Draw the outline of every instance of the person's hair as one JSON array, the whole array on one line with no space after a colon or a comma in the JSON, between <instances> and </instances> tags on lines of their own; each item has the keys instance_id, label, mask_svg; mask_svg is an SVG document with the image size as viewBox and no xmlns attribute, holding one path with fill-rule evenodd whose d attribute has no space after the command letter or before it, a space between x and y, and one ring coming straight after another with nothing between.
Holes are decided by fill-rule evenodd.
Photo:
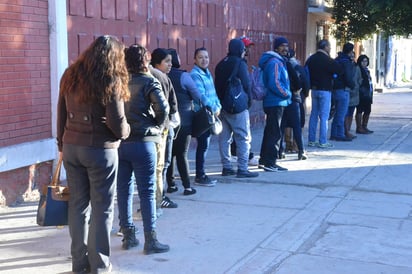
<instances>
[{"instance_id":1,"label":"person's hair","mask_svg":"<svg viewBox=\"0 0 412 274\"><path fill-rule=\"evenodd\" d=\"M357 65L360 66L361 66L361 62L365 59L366 59L368 63L367 62L367 66L369 66L369 57L366 55L360 55L357 59Z\"/></svg>"},{"instance_id":2,"label":"person's hair","mask_svg":"<svg viewBox=\"0 0 412 274\"><path fill-rule=\"evenodd\" d=\"M325 47L330 45L330 42L328 40L324 39L323 39L319 41L317 45L317 48L320 49L325 49Z\"/></svg>"},{"instance_id":3,"label":"person's hair","mask_svg":"<svg viewBox=\"0 0 412 274\"><path fill-rule=\"evenodd\" d=\"M202 51L206 51L208 50L204 47L199 47L201 48L196 48L194 54L194 58L196 58L196 55L197 57L198 52Z\"/></svg>"},{"instance_id":4,"label":"person's hair","mask_svg":"<svg viewBox=\"0 0 412 274\"><path fill-rule=\"evenodd\" d=\"M180 64L181 66L179 59L178 54L176 50L176 49L173 48L169 48L168 50L172 57L172 67L176 68L180 68Z\"/></svg>"},{"instance_id":5,"label":"person's hair","mask_svg":"<svg viewBox=\"0 0 412 274\"><path fill-rule=\"evenodd\" d=\"M128 87L129 75L125 64L124 45L114 36L105 35L97 38L78 58L74 63L67 68L61 80L60 87L60 91L62 95L74 94L76 102L81 103L91 103L97 100L104 105L111 101L111 98L115 95L126 102L130 97L130 93Z\"/></svg>"},{"instance_id":6,"label":"person's hair","mask_svg":"<svg viewBox=\"0 0 412 274\"><path fill-rule=\"evenodd\" d=\"M167 56L167 55L171 55L169 51L167 49L161 48L156 48L151 54L151 62L152 66L154 66L161 63Z\"/></svg>"},{"instance_id":7,"label":"person's hair","mask_svg":"<svg viewBox=\"0 0 412 274\"><path fill-rule=\"evenodd\" d=\"M146 48L138 44L134 44L129 47L129 48L125 49L125 58L128 71L131 73L147 72L148 71L148 67L146 66L145 57L147 50Z\"/></svg>"}]
</instances>

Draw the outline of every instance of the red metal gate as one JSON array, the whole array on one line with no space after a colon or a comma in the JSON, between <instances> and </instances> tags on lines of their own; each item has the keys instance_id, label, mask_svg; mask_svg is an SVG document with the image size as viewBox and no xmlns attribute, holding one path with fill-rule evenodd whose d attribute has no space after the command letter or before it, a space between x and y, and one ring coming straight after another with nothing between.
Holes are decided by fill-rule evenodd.
<instances>
[{"instance_id":1,"label":"red metal gate","mask_svg":"<svg viewBox=\"0 0 412 274\"><path fill-rule=\"evenodd\" d=\"M81 51L85 49L95 37L104 34L116 35L127 45L137 42L142 44L150 50L160 47L168 48L172 47L177 49L180 55L183 68L190 69L193 63L193 55L195 48L205 46L209 51L211 58L211 69L222 58L226 55L228 41L232 38L246 35L252 38L256 45L250 56L250 64L256 64L261 52L271 49L271 41L278 35L286 36L297 51L298 56L304 56L307 6L306 1L297 0L283 1L260 1L238 0L227 1L215 0L96 0L67 0L68 16L69 54L70 62L74 60Z\"/></svg>"}]
</instances>

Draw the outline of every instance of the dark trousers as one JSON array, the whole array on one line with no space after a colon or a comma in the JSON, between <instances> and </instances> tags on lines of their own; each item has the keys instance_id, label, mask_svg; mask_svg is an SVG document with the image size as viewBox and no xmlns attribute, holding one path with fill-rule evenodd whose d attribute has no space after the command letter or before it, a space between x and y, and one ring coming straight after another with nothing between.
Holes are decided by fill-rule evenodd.
<instances>
[{"instance_id":1,"label":"dark trousers","mask_svg":"<svg viewBox=\"0 0 412 274\"><path fill-rule=\"evenodd\" d=\"M278 106L273 107L264 107L264 111L266 115L266 121L261 147L259 164L268 166L272 166L276 164L277 156L280 148L281 138L281 122L284 110L284 107Z\"/></svg>"},{"instance_id":2,"label":"dark trousers","mask_svg":"<svg viewBox=\"0 0 412 274\"><path fill-rule=\"evenodd\" d=\"M66 171L68 185L70 189L69 214L69 230L71 238L72 271L77 272L89 266L94 273L109 266L110 246L110 233L112 226L114 211L114 197L116 189L116 185L118 166L118 153L117 149L109 149L63 144L63 160Z\"/></svg>"},{"instance_id":3,"label":"dark trousers","mask_svg":"<svg viewBox=\"0 0 412 274\"><path fill-rule=\"evenodd\" d=\"M196 160L196 177L199 178L203 177L205 175L205 171L204 166L205 160L208 150L210 142L211 137L211 133L209 129L207 131L198 137L197 138Z\"/></svg>"},{"instance_id":4,"label":"dark trousers","mask_svg":"<svg viewBox=\"0 0 412 274\"><path fill-rule=\"evenodd\" d=\"M191 126L182 126L178 132L176 138L173 142L172 156L176 159L176 163L179 174L184 188L190 188L190 183L188 157L188 151L191 139ZM167 171L167 175L166 175L168 186L174 186L173 177L174 169L173 157L171 162L171 163Z\"/></svg>"}]
</instances>

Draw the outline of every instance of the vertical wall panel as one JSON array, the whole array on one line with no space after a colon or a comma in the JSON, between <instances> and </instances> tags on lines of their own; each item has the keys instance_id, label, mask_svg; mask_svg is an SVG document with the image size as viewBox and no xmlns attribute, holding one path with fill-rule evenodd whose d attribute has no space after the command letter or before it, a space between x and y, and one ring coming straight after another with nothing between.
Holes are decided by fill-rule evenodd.
<instances>
[{"instance_id":1,"label":"vertical wall panel","mask_svg":"<svg viewBox=\"0 0 412 274\"><path fill-rule=\"evenodd\" d=\"M207 26L207 22L208 18L207 19L208 14L207 3L198 3L198 7L197 12L198 10L198 19L199 17L198 25L201 27L205 27Z\"/></svg>"},{"instance_id":2,"label":"vertical wall panel","mask_svg":"<svg viewBox=\"0 0 412 274\"><path fill-rule=\"evenodd\" d=\"M173 1L169 0L163 0L163 23L166 24L172 24L173 22ZM157 12L159 11L154 11Z\"/></svg>"},{"instance_id":3,"label":"vertical wall panel","mask_svg":"<svg viewBox=\"0 0 412 274\"><path fill-rule=\"evenodd\" d=\"M212 3L208 3L210 4L207 4L207 27L212 28L216 27L216 11L215 7L216 5Z\"/></svg>"},{"instance_id":4,"label":"vertical wall panel","mask_svg":"<svg viewBox=\"0 0 412 274\"><path fill-rule=\"evenodd\" d=\"M174 0L173 13L173 24L178 25L182 25L183 19L183 15L184 11L183 2L182 0Z\"/></svg>"},{"instance_id":5,"label":"vertical wall panel","mask_svg":"<svg viewBox=\"0 0 412 274\"><path fill-rule=\"evenodd\" d=\"M192 25L191 24L192 12L192 1L190 0L183 0L183 8L184 10L182 15L183 17L183 25L188 26Z\"/></svg>"},{"instance_id":6,"label":"vertical wall panel","mask_svg":"<svg viewBox=\"0 0 412 274\"><path fill-rule=\"evenodd\" d=\"M100 10L101 12L100 0L84 0L85 2L86 17L100 17Z\"/></svg>"},{"instance_id":7,"label":"vertical wall panel","mask_svg":"<svg viewBox=\"0 0 412 274\"><path fill-rule=\"evenodd\" d=\"M142 8L139 5L137 0L129 0L129 20L133 22L134 20L135 22L138 16L139 16L138 13L139 8Z\"/></svg>"},{"instance_id":8,"label":"vertical wall panel","mask_svg":"<svg viewBox=\"0 0 412 274\"><path fill-rule=\"evenodd\" d=\"M187 55L186 67L190 70L193 65L194 61L194 52L196 48L195 45L195 40L189 38L189 39L185 40L187 41L186 55Z\"/></svg>"},{"instance_id":9,"label":"vertical wall panel","mask_svg":"<svg viewBox=\"0 0 412 274\"><path fill-rule=\"evenodd\" d=\"M85 0L68 0L69 4L68 5L68 13L71 15L84 16L85 14Z\"/></svg>"},{"instance_id":10,"label":"vertical wall panel","mask_svg":"<svg viewBox=\"0 0 412 274\"><path fill-rule=\"evenodd\" d=\"M116 10L115 1L111 0L101 0L101 10L102 18L105 19L115 19L115 14Z\"/></svg>"},{"instance_id":11,"label":"vertical wall panel","mask_svg":"<svg viewBox=\"0 0 412 274\"><path fill-rule=\"evenodd\" d=\"M196 26L198 21L197 20L198 13L197 12L197 0L192 0L191 3L191 24L192 26Z\"/></svg>"},{"instance_id":12,"label":"vertical wall panel","mask_svg":"<svg viewBox=\"0 0 412 274\"><path fill-rule=\"evenodd\" d=\"M115 13L115 18L118 20L128 20L129 1L127 0L115 0L116 10L115 8L116 15Z\"/></svg>"}]
</instances>

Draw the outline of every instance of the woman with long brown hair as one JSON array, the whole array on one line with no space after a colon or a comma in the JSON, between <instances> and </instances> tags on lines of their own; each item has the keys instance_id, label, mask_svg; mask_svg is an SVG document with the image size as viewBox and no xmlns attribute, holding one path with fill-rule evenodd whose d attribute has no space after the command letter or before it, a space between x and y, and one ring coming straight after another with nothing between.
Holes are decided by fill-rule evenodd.
<instances>
[{"instance_id":1,"label":"woman with long brown hair","mask_svg":"<svg viewBox=\"0 0 412 274\"><path fill-rule=\"evenodd\" d=\"M114 198L116 187L118 164L118 149L121 139L128 138L130 131L130 127L126 120L124 109L124 102L129 100L130 95L128 87L129 78L124 59L124 45L113 36L104 35L97 38L64 73L61 79L58 104L57 131L58 150L63 154L63 161L67 176L68 185L70 189L69 212L69 230L71 238L72 271L76 273L111 271L110 258L110 233L112 226L114 211Z\"/></svg>"}]
</instances>

